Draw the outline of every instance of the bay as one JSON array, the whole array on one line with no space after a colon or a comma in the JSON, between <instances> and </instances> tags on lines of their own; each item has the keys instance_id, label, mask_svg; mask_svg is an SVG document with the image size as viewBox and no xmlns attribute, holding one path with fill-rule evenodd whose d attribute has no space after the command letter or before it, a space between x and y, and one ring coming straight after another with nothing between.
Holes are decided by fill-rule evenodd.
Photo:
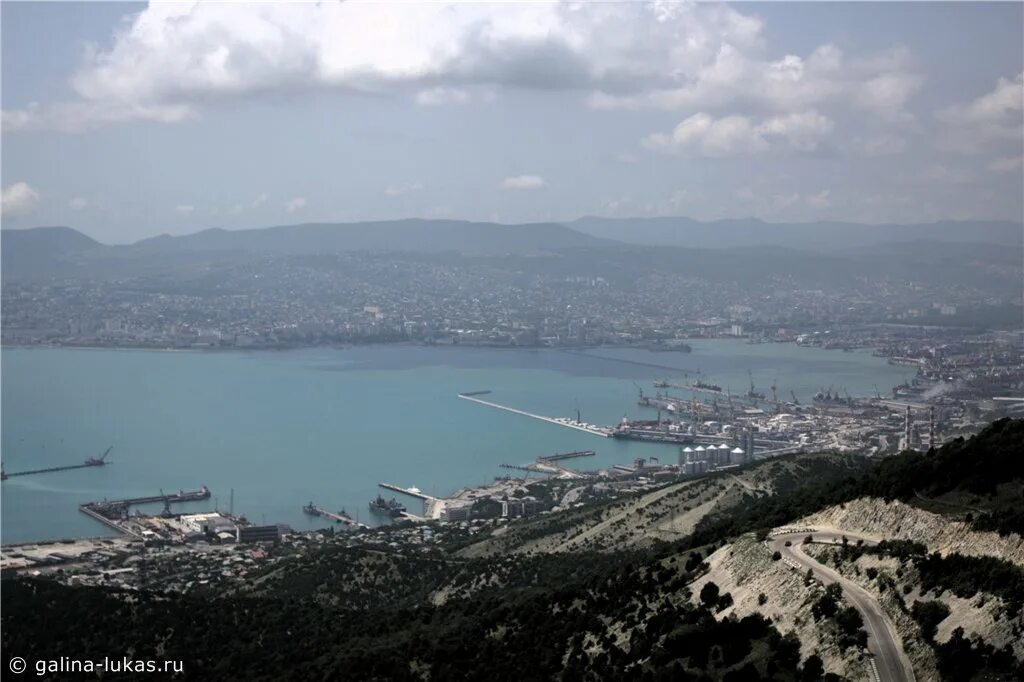
<instances>
[{"instance_id":1,"label":"bay","mask_svg":"<svg viewBox=\"0 0 1024 682\"><path fill-rule=\"evenodd\" d=\"M876 384L883 393L912 374L865 352L848 353L784 344L749 345L740 341L694 341L692 354L609 348L576 353L557 350L519 350L452 347L389 346L249 352L7 348L0 355L2 397L0 451L7 472L82 462L113 445L109 466L13 478L2 483L0 531L4 543L110 534L108 529L77 511L79 503L209 486L215 497L209 501L176 506L176 510L228 509L234 490L234 509L255 522L281 522L300 530L324 526L323 520L307 518L300 508L309 501L374 522L366 506L382 480L445 496L464 486L485 483L506 472L500 463L524 464L545 453L594 448L598 456L576 463L593 469L652 455L674 462L675 447L610 440L460 400L457 392L492 389L490 400L549 416L571 416L578 409L586 422L611 425L624 416L652 418L654 412L636 405L638 385L653 393L652 380L702 372L707 379L741 393L748 388L748 369L763 392L777 379L780 398L793 391L805 402L820 388L845 387L852 395L872 395Z\"/></svg>"}]
</instances>

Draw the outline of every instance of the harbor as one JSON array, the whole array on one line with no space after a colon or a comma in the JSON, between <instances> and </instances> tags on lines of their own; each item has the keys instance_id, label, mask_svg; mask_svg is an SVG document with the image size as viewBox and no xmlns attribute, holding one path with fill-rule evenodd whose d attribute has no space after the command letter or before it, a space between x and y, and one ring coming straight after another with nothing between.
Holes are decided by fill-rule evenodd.
<instances>
[{"instance_id":1,"label":"harbor","mask_svg":"<svg viewBox=\"0 0 1024 682\"><path fill-rule=\"evenodd\" d=\"M162 513L164 518L172 517L171 504L209 499L211 494L208 488L204 487L193 491L180 491L176 493L148 496L115 500L105 500L86 503L79 506L79 511L118 532L141 540L146 539L150 532L145 528L144 515L137 514L133 517L130 512L131 508L144 504L161 503L165 506Z\"/></svg>"},{"instance_id":2,"label":"harbor","mask_svg":"<svg viewBox=\"0 0 1024 682\"><path fill-rule=\"evenodd\" d=\"M168 494L160 490L161 494L111 500L105 499L81 504L78 509L81 513L111 529L121 536L150 545L186 544L200 541L208 543L229 544L237 542L276 541L282 531L280 526L256 526L248 521L244 515L236 515L233 511L233 490L231 508L227 511L218 510L189 513L175 512L172 505L210 500L212 495L209 488L203 486L195 490L182 490ZM135 507L159 503L164 506L158 514L145 513Z\"/></svg>"},{"instance_id":3,"label":"harbor","mask_svg":"<svg viewBox=\"0 0 1024 682\"><path fill-rule=\"evenodd\" d=\"M778 395L795 393L803 409L749 404L734 397L735 414L729 415L727 397L709 395L694 412L692 396L680 389L656 389L654 382L672 378L672 371L554 351L372 348L260 354L179 354L51 349L8 352L5 381L24 383L23 392L41 378L54 383L78 376L82 381L52 398L50 410L40 413L13 404L2 433L5 471L30 471L79 462L82 443L100 453L115 441L114 466L68 470L61 473L12 477L3 483L3 535L11 542L94 535L108 529L77 509L88 501L128 497L119 491L192 490L190 472L200 472L211 489L237 490L250 517L312 531L326 520L301 512L308 499L333 512L343 507L370 527L390 523L399 517L367 511L379 490L407 505L406 516L429 517L424 499L378 488L378 481L421 489L437 499L504 474L551 479L559 472L535 461L540 456L590 450L595 455L553 462L573 470L600 471L654 457L665 463L677 462L680 448L723 444L744 449L743 430L754 430L755 455L821 448L893 452L906 435L904 410L897 403L929 404L921 395L893 397L892 387L923 392L935 383L908 376L905 370L867 352L847 353L783 344L693 341L693 353L679 355L608 349L599 354L686 369L697 362L706 383L749 388L751 368L757 392L772 398L770 387L778 375ZM78 401L125 362L148 384L172 387L157 395L153 411L179 414L187 430L151 418L132 393L104 395L90 421L112 425L97 437L95 428L71 419ZM229 429L213 416L221 403L193 392L212 378L238 386L236 418ZM853 414L813 403L814 395L834 384L845 401L843 385L856 402ZM953 437L961 418L953 403L936 407L936 440ZM660 391L677 400L676 411L638 404L638 388L652 398ZM914 409L911 440L928 442L928 410ZM176 511L207 511L200 500L172 505ZM351 360L365 365L327 372L324 364ZM600 428L598 434L563 424L578 419ZM282 383L273 395L260 389L272 377ZM862 410L877 393L889 403ZM219 505L212 497L208 508L228 508L226 491ZM461 398L477 386L494 390ZM512 408L507 410L471 402L469 398ZM316 401L309 399L310 386L319 386ZM1004 388L991 395L1014 396ZM38 514L40 504L55 512ZM625 415L632 434L622 428Z\"/></svg>"}]
</instances>

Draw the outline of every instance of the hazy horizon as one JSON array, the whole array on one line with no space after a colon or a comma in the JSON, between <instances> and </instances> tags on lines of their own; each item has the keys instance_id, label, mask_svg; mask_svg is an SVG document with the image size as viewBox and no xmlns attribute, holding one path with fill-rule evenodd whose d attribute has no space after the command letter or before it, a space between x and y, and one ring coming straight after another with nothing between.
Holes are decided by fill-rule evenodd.
<instances>
[{"instance_id":1,"label":"hazy horizon","mask_svg":"<svg viewBox=\"0 0 1024 682\"><path fill-rule=\"evenodd\" d=\"M1020 220L1022 213L1022 7L1019 3L749 4L451 5L286 5L75 3L3 3L3 226L68 225L107 243L133 242L148 236L298 223L443 218L503 223L566 222L582 216L689 216L702 221L750 215L771 222L919 223L940 220ZM367 43L362 26L387 24L392 30Z\"/></svg>"},{"instance_id":2,"label":"hazy horizon","mask_svg":"<svg viewBox=\"0 0 1024 682\"><path fill-rule=\"evenodd\" d=\"M213 225L198 227L193 231L173 234L166 232L142 235L128 241L106 241L74 225L36 225L12 227L2 226L1 231L26 231L42 229L70 229L104 245L114 246L135 244L139 242L162 237L184 237L210 231L242 232L314 225L342 226L387 223L416 222L449 222L499 226L504 227L519 227L531 225L555 225L575 229L573 224L588 220L629 221L670 220L691 221L699 225L711 226L722 223L761 223L768 229L833 224L842 224L854 227L877 228L904 226L935 226L947 224L997 224L1024 225L1020 220L953 220L941 219L918 223L875 223L848 221L772 221L753 216L727 217L709 220L701 220L681 215L649 216L624 216L582 215L568 220L533 221L525 222L506 222L465 219L456 217L438 218L425 218L417 216L329 222L323 221L309 221L269 224L259 224L228 227Z\"/></svg>"}]
</instances>

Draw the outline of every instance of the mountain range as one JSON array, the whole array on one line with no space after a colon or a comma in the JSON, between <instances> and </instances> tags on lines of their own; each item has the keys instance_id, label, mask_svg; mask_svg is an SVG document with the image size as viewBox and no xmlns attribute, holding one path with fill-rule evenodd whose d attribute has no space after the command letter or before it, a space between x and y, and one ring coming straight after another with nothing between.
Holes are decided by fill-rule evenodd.
<instances>
[{"instance_id":1,"label":"mountain range","mask_svg":"<svg viewBox=\"0 0 1024 682\"><path fill-rule=\"evenodd\" d=\"M583 250L630 251L657 257L651 247L682 249L740 249L749 255L763 249L797 251L891 255L901 252L910 257L923 249L953 257L962 251L980 256L998 255L1003 248L1021 249L1024 235L1021 224L1006 222L946 222L898 225L863 225L851 223L768 223L753 219L701 222L686 218L651 218L617 219L587 217L568 223L540 223L509 225L482 222L416 219L352 223L311 223L242 230L209 229L181 236L162 235L123 245L105 245L69 227L46 227L0 231L0 252L4 279L71 276L106 268L122 271L142 271L156 263L193 263L200 259L234 260L260 256L287 256L367 251L435 254L450 253L468 256L543 255Z\"/></svg>"}]
</instances>

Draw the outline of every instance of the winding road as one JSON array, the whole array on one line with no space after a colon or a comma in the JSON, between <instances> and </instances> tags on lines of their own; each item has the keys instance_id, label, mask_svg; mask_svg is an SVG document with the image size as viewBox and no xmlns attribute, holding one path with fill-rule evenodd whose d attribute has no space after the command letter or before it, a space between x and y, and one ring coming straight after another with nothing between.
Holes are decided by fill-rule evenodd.
<instances>
[{"instance_id":1,"label":"winding road","mask_svg":"<svg viewBox=\"0 0 1024 682\"><path fill-rule=\"evenodd\" d=\"M878 602L867 590L805 554L802 547L805 536L812 535L815 543L832 544L841 543L844 536L851 542L861 540L866 544L875 544L873 540L848 532L822 531L802 529L798 531L779 532L769 537L766 543L770 550L779 551L788 564L810 570L816 578L826 584L837 583L841 586L844 598L862 615L868 636L868 649L874 657L874 669L880 682L914 682L915 678L910 661L903 649L895 627Z\"/></svg>"}]
</instances>

